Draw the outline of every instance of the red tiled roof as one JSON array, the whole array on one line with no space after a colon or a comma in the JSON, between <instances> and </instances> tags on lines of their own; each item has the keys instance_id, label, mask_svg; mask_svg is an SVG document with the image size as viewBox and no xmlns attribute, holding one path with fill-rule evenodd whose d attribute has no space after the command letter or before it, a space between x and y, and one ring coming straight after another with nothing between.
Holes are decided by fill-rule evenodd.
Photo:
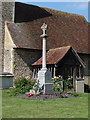
<instances>
[{"instance_id":1,"label":"red tiled roof","mask_svg":"<svg viewBox=\"0 0 90 120\"><path fill-rule=\"evenodd\" d=\"M88 24L84 17L80 15L72 14L65 12L54 10L51 9L38 7L38 10L36 10L36 6L28 6L32 8L32 11L28 11L31 12L33 11L33 16L30 17L33 18L29 21L31 22L15 23L13 23L7 24L9 30L12 38L13 38L14 43L21 48L27 48L42 49L42 38L40 38L40 36L42 33L41 27L43 23L46 23L48 25L47 34L49 36L47 39L47 49L50 49L65 46L69 46L69 45L73 47L76 51L76 52L80 53L84 53L88 54ZM39 14L39 16L36 15L38 15L39 11L43 11L41 13L45 14L47 15L42 17L42 14ZM38 16L37 17L36 19L34 16Z\"/></svg>"},{"instance_id":2,"label":"red tiled roof","mask_svg":"<svg viewBox=\"0 0 90 120\"><path fill-rule=\"evenodd\" d=\"M49 64L55 64L59 62L65 55L71 47L69 46L65 47L62 47L54 49L50 49L47 53L46 55L47 57L47 61L46 59L48 65ZM41 65L42 63L42 56L41 58L32 64L33 65Z\"/></svg>"}]
</instances>

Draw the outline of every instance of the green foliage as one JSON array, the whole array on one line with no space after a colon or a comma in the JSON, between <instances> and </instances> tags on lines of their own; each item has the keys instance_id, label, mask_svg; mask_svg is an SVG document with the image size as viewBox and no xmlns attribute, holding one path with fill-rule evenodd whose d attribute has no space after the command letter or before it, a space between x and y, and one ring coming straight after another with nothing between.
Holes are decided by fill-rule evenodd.
<instances>
[{"instance_id":1,"label":"green foliage","mask_svg":"<svg viewBox=\"0 0 90 120\"><path fill-rule=\"evenodd\" d=\"M78 96L79 96L79 94L74 92L67 91L66 93L71 95Z\"/></svg>"},{"instance_id":2,"label":"green foliage","mask_svg":"<svg viewBox=\"0 0 90 120\"><path fill-rule=\"evenodd\" d=\"M21 92L22 94L22 90L18 88L13 88L15 89L11 89L9 95L10 96L15 96L20 94Z\"/></svg>"},{"instance_id":3,"label":"green foliage","mask_svg":"<svg viewBox=\"0 0 90 120\"><path fill-rule=\"evenodd\" d=\"M68 78L64 80L64 89L72 89L73 87L73 80L69 75Z\"/></svg>"},{"instance_id":4,"label":"green foliage","mask_svg":"<svg viewBox=\"0 0 90 120\"><path fill-rule=\"evenodd\" d=\"M56 92L60 92L61 93L63 91L61 83L62 79L62 78L59 74L59 76L56 77L56 75L53 80L53 85L52 89Z\"/></svg>"},{"instance_id":5,"label":"green foliage","mask_svg":"<svg viewBox=\"0 0 90 120\"><path fill-rule=\"evenodd\" d=\"M15 87L17 88L21 88L27 84L27 79L24 77L20 77L19 79L14 82Z\"/></svg>"},{"instance_id":6,"label":"green foliage","mask_svg":"<svg viewBox=\"0 0 90 120\"><path fill-rule=\"evenodd\" d=\"M59 92L62 93L63 91L63 87L62 89L63 85L62 87L61 82L62 80L64 85L64 91L67 90L69 90L73 88L73 80L69 75L67 79L63 80L61 76L59 75L60 76L55 76L55 78L53 80L53 88L52 88L55 92Z\"/></svg>"},{"instance_id":7,"label":"green foliage","mask_svg":"<svg viewBox=\"0 0 90 120\"><path fill-rule=\"evenodd\" d=\"M34 80L28 80L24 77L20 77L19 79L14 82L15 88L16 89L12 89L10 94L11 96L14 95L14 96L20 94L24 94L25 92L29 92L30 89L32 89L36 81Z\"/></svg>"}]
</instances>

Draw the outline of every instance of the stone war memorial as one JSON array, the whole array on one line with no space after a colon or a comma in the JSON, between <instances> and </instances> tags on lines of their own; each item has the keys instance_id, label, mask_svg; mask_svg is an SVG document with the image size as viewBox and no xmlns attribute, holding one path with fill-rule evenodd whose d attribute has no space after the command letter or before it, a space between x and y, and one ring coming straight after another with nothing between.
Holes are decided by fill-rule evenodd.
<instances>
[{"instance_id":1,"label":"stone war memorial","mask_svg":"<svg viewBox=\"0 0 90 120\"><path fill-rule=\"evenodd\" d=\"M46 33L47 27L47 26L44 22L41 28L43 30L43 34L41 36L43 39L43 46L42 59L42 69L38 72L38 76L37 80L39 80L40 84L40 88L42 88L43 86L44 92L43 90L44 94L52 94L52 84L53 86L52 81L52 76L51 72L47 69L46 64L46 38L48 37Z\"/></svg>"},{"instance_id":2,"label":"stone war memorial","mask_svg":"<svg viewBox=\"0 0 90 120\"><path fill-rule=\"evenodd\" d=\"M1 108L0 117L8 119L12 118L19 119L29 119L37 118L35 119L44 118L57 118L55 119L63 118L61 119L70 118L88 118L88 94L90 90L90 66L88 62L90 59L90 52L88 49L88 28L90 26L84 16L78 14L70 13L64 11L56 10L51 8L47 8L43 6L38 6L30 2L15 2L15 0L1 0L0 5L0 39L0 92ZM61 3L56 3L50 4L53 8L53 5L57 4L61 6Z\"/></svg>"},{"instance_id":3,"label":"stone war memorial","mask_svg":"<svg viewBox=\"0 0 90 120\"><path fill-rule=\"evenodd\" d=\"M81 15L69 14L66 12L59 11L48 8L32 5L28 5L23 3L17 2L4 2L1 7L3 15L2 19L3 23L3 32L1 41L0 45L2 46L1 50L0 63L0 73L1 79L3 75L3 79L8 77L5 73L9 73L13 74L11 76L13 80L13 83L19 79L20 77L24 77L30 80L39 80L39 86L40 88L44 88L43 91L44 94L52 94L52 80L56 76L62 75L63 81L67 79L69 75L72 79L73 86L75 92L83 91L84 87L82 87L82 83L86 85L86 87L89 86L89 71L88 62L90 59L90 54L88 50L88 23L85 19L83 15L81 18ZM41 36L42 31L44 32ZM47 24L42 24L45 22ZM78 89L78 85L79 87L81 89ZM0 82L2 83L2 79Z\"/></svg>"}]
</instances>

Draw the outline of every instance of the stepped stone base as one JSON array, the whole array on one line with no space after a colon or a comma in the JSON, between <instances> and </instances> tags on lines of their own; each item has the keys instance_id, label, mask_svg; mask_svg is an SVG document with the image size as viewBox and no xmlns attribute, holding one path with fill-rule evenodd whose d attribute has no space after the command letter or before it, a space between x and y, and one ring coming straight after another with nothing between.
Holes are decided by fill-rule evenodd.
<instances>
[{"instance_id":1,"label":"stepped stone base","mask_svg":"<svg viewBox=\"0 0 90 120\"><path fill-rule=\"evenodd\" d=\"M50 71L45 68L42 68L38 73L38 79L36 80L39 80L39 85L40 83L39 87L45 86L44 87L44 92L43 90L44 94L52 94L52 84L53 86L52 81L52 75Z\"/></svg>"}]
</instances>

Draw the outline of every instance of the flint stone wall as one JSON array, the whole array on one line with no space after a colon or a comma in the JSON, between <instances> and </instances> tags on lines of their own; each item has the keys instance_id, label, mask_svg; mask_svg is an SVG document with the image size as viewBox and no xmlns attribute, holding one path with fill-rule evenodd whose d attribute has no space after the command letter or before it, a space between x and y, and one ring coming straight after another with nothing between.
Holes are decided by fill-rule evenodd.
<instances>
[{"instance_id":1,"label":"flint stone wall","mask_svg":"<svg viewBox=\"0 0 90 120\"><path fill-rule=\"evenodd\" d=\"M13 56L14 56L13 60L14 60L13 66L14 80L18 79L20 77L24 76L29 79L33 78L32 77L32 66L29 66L40 57L41 57L41 51L40 50L26 49L14 49L13 52Z\"/></svg>"},{"instance_id":2,"label":"flint stone wall","mask_svg":"<svg viewBox=\"0 0 90 120\"><path fill-rule=\"evenodd\" d=\"M2 72L2 2L0 2L0 72Z\"/></svg>"},{"instance_id":3,"label":"flint stone wall","mask_svg":"<svg viewBox=\"0 0 90 120\"><path fill-rule=\"evenodd\" d=\"M85 62L86 66L84 69L84 81L86 85L87 83L90 87L90 54L86 55L88 54L80 54L80 56L84 62Z\"/></svg>"}]
</instances>

